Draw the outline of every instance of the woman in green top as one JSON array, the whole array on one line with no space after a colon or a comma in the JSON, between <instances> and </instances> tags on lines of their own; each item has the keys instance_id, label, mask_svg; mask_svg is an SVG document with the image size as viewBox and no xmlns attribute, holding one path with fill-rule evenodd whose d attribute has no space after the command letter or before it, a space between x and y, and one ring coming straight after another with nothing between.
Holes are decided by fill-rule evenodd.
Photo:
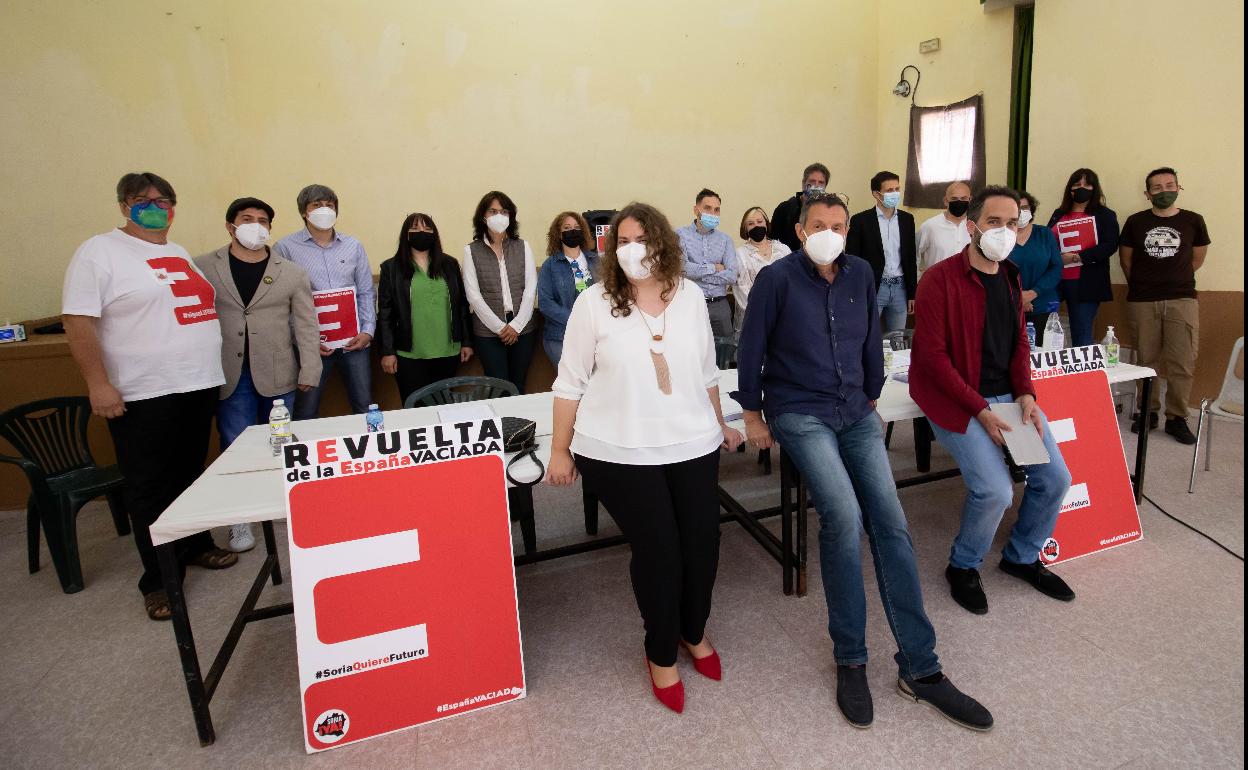
<instances>
[{"instance_id":1,"label":"woman in green top","mask_svg":"<svg viewBox=\"0 0 1248 770\"><path fill-rule=\"evenodd\" d=\"M428 214L412 213L404 220L395 256L381 263L378 293L377 337L383 371L395 375L401 400L405 401L410 394L431 383L454 376L459 364L472 358L473 349L463 343L471 328L470 312L458 263L443 252L436 224Z\"/></svg>"}]
</instances>

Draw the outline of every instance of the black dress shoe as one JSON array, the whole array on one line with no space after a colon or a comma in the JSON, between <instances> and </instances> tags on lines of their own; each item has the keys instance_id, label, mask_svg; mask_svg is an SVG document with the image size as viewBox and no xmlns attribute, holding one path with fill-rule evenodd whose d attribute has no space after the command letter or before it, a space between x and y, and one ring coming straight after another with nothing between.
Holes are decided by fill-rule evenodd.
<instances>
[{"instance_id":1,"label":"black dress shoe","mask_svg":"<svg viewBox=\"0 0 1248 770\"><path fill-rule=\"evenodd\" d=\"M931 684L925 684L916 680L898 678L898 690L903 696L916 702L927 704L949 720L961 726L981 732L990 730L993 725L993 718L990 712L974 699L958 690L948 678L942 675L939 682Z\"/></svg>"},{"instance_id":2,"label":"black dress shoe","mask_svg":"<svg viewBox=\"0 0 1248 770\"><path fill-rule=\"evenodd\" d=\"M1131 432L1138 434L1140 432L1141 420L1141 416L1138 412L1133 416L1132 421ZM1149 425L1148 429L1151 431L1157 428L1159 423L1159 418L1157 412L1149 412Z\"/></svg>"},{"instance_id":3,"label":"black dress shoe","mask_svg":"<svg viewBox=\"0 0 1248 770\"><path fill-rule=\"evenodd\" d=\"M988 613L988 605L986 596L983 590L978 569L962 569L949 565L946 570L945 575L951 587L951 595L960 606L973 613L981 615Z\"/></svg>"},{"instance_id":4,"label":"black dress shoe","mask_svg":"<svg viewBox=\"0 0 1248 770\"><path fill-rule=\"evenodd\" d=\"M1166 419L1164 431L1175 438L1179 443L1187 445L1193 445L1197 443L1197 438L1191 431L1185 418L1181 417L1172 417Z\"/></svg>"},{"instance_id":5,"label":"black dress shoe","mask_svg":"<svg viewBox=\"0 0 1248 770\"><path fill-rule=\"evenodd\" d=\"M837 688L836 697L838 706L846 721L853 727L863 729L870 727L873 721L873 705L866 675L866 665L854 667L837 665Z\"/></svg>"},{"instance_id":6,"label":"black dress shoe","mask_svg":"<svg viewBox=\"0 0 1248 770\"><path fill-rule=\"evenodd\" d=\"M1061 578L1050 571L1038 560L1031 564L1023 565L1011 562L1003 558L999 565L1001 570L1028 583L1042 593L1053 598L1063 601L1071 601L1075 598L1075 594Z\"/></svg>"}]
</instances>

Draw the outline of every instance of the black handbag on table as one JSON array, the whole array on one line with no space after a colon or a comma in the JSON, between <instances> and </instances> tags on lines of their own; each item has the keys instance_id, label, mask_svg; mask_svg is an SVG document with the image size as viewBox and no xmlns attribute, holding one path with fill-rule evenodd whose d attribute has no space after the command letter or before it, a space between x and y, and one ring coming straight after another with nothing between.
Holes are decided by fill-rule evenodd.
<instances>
[{"instance_id":1,"label":"black handbag on table","mask_svg":"<svg viewBox=\"0 0 1248 770\"><path fill-rule=\"evenodd\" d=\"M528 419L513 417L501 417L504 449L505 453L516 453L507 463L505 471L506 478L513 486L524 487L534 486L544 478L546 468L537 456L536 423ZM538 467L540 472L536 479L530 482L519 481L511 476L511 467L526 457L530 457Z\"/></svg>"}]
</instances>

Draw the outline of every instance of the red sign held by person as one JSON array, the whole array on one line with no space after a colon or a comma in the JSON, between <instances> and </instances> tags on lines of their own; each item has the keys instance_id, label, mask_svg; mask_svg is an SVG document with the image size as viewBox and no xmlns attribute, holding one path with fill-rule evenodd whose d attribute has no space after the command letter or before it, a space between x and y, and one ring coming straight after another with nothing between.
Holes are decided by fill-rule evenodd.
<instances>
[{"instance_id":1,"label":"red sign held by person","mask_svg":"<svg viewBox=\"0 0 1248 770\"><path fill-rule=\"evenodd\" d=\"M316 309L320 331L320 344L326 348L335 349L343 347L359 334L358 312L354 287L313 291L313 301Z\"/></svg>"},{"instance_id":2,"label":"red sign held by person","mask_svg":"<svg viewBox=\"0 0 1248 770\"><path fill-rule=\"evenodd\" d=\"M1032 352L1032 378L1038 401L1044 411L1054 438L1072 476L1072 485L1065 498L1054 532L1041 549L1040 558L1046 565L1062 562L1141 539L1142 532L1105 367L1105 351L1100 345Z\"/></svg>"},{"instance_id":3,"label":"red sign held by person","mask_svg":"<svg viewBox=\"0 0 1248 770\"><path fill-rule=\"evenodd\" d=\"M525 690L500 425L493 419L396 430L289 445L284 448L291 568L306 749L310 753L524 697Z\"/></svg>"}]
</instances>

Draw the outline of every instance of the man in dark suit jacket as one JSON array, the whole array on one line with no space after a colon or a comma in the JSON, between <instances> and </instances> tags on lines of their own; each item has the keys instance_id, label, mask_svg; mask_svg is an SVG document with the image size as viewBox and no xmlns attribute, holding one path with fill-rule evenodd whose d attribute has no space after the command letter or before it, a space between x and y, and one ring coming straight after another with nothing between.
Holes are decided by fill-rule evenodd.
<instances>
[{"instance_id":1,"label":"man in dark suit jacket","mask_svg":"<svg viewBox=\"0 0 1248 770\"><path fill-rule=\"evenodd\" d=\"M874 271L877 288L877 305L882 315L882 327L885 332L905 329L908 315L913 314L917 277L915 227L913 215L899 209L901 192L899 176L894 173L883 170L871 178L870 185L877 206L852 216L845 251L866 260Z\"/></svg>"}]
</instances>

